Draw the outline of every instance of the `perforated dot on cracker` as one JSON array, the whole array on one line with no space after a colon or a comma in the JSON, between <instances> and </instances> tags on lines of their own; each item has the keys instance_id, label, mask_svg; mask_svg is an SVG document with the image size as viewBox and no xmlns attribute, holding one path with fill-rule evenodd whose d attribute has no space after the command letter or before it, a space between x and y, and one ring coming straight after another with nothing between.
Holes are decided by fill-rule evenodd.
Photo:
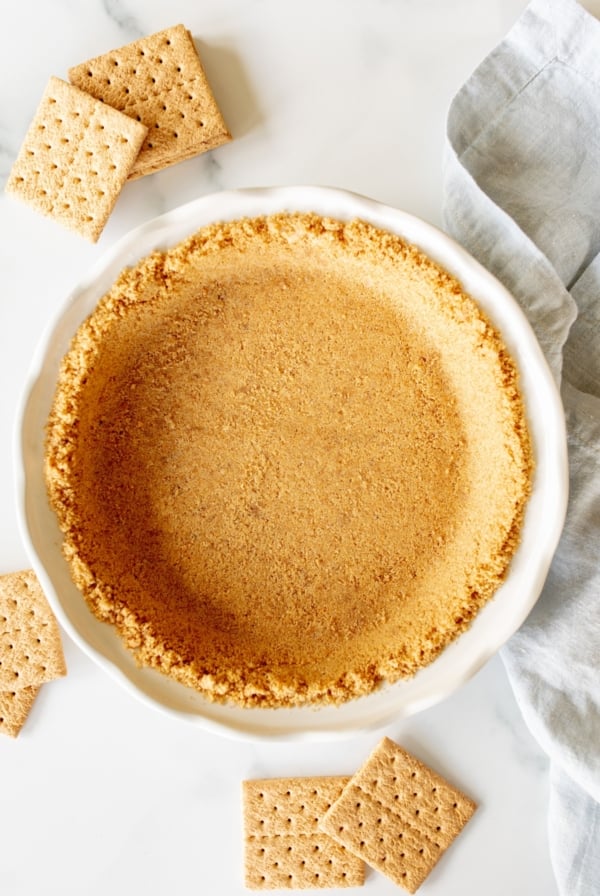
<instances>
[{"instance_id":1,"label":"perforated dot on cracker","mask_svg":"<svg viewBox=\"0 0 600 896\"><path fill-rule=\"evenodd\" d=\"M244 781L243 786L245 848L245 883L249 889L306 889L332 887L361 886L364 881L364 863L318 829L319 821L338 796L349 779L345 777L313 777Z\"/></svg>"},{"instance_id":2,"label":"perforated dot on cracker","mask_svg":"<svg viewBox=\"0 0 600 896\"><path fill-rule=\"evenodd\" d=\"M144 126L62 80L51 77L8 179L6 190L41 212L95 242L101 233L138 154L147 131Z\"/></svg>"},{"instance_id":3,"label":"perforated dot on cracker","mask_svg":"<svg viewBox=\"0 0 600 896\"><path fill-rule=\"evenodd\" d=\"M71 68L68 73L71 82L98 99L148 126L148 135L129 175L130 179L141 177L216 147L232 139L213 95L191 36L183 25L178 25L134 42Z\"/></svg>"},{"instance_id":4,"label":"perforated dot on cracker","mask_svg":"<svg viewBox=\"0 0 600 896\"><path fill-rule=\"evenodd\" d=\"M66 674L66 669L59 628L35 575L31 569L0 576L0 691L11 693L16 690L31 686L37 686Z\"/></svg>"},{"instance_id":5,"label":"perforated dot on cracker","mask_svg":"<svg viewBox=\"0 0 600 896\"><path fill-rule=\"evenodd\" d=\"M339 798L325 815L319 826L324 832L409 892L414 894L446 850L458 835L476 809L475 803L431 769L389 739L384 738L353 777L348 782Z\"/></svg>"}]
</instances>

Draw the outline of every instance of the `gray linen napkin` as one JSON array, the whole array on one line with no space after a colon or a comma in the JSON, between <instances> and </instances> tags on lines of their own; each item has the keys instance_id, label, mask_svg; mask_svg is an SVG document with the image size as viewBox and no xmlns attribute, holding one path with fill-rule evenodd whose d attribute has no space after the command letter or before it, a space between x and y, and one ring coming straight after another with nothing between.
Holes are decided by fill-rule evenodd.
<instances>
[{"instance_id":1,"label":"gray linen napkin","mask_svg":"<svg viewBox=\"0 0 600 896\"><path fill-rule=\"evenodd\" d=\"M449 110L445 176L444 227L510 289L528 316L561 389L567 419L570 460L570 499L565 529L541 598L525 623L501 652L518 702L528 726L551 760L549 830L551 857L562 896L600 896L600 23L573 0L533 0L503 42L487 57L456 96Z\"/></svg>"}]
</instances>

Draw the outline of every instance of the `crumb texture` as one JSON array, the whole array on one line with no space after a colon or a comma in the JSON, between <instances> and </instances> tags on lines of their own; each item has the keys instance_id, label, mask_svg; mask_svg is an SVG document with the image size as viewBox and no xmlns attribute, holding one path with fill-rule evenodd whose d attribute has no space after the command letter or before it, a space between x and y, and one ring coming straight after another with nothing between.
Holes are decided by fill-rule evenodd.
<instances>
[{"instance_id":1,"label":"crumb texture","mask_svg":"<svg viewBox=\"0 0 600 896\"><path fill-rule=\"evenodd\" d=\"M122 275L79 330L63 363L47 431L46 476L49 495L64 534L64 550L74 578L97 617L113 624L139 660L203 692L209 699L267 706L343 701L415 672L432 661L465 628L502 582L517 544L531 477L531 450L516 368L494 328L455 280L406 242L360 221L344 223L310 214L282 214L212 225L167 252L153 254Z\"/></svg>"}]
</instances>

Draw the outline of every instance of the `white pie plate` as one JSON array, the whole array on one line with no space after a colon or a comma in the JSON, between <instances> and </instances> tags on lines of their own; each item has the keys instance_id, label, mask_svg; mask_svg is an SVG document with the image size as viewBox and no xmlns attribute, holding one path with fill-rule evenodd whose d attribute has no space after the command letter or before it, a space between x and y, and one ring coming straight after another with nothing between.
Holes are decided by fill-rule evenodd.
<instances>
[{"instance_id":1,"label":"white pie plate","mask_svg":"<svg viewBox=\"0 0 600 896\"><path fill-rule=\"evenodd\" d=\"M144 224L120 240L102 258L66 300L34 356L22 399L16 433L16 467L20 521L31 562L61 626L94 661L144 703L195 726L228 736L255 739L327 739L349 737L426 708L448 696L474 675L520 626L539 597L564 523L568 486L566 439L563 410L557 388L532 330L520 308L503 286L447 235L416 217L348 192L327 188L303 186L222 192L198 199ZM409 240L458 278L500 331L519 368L534 449L536 467L532 494L528 504L520 545L506 579L493 600L481 610L470 627L429 666L413 677L337 707L278 709L250 709L210 703L200 695L153 670L138 667L112 627L96 620L73 583L61 551L61 536L54 512L49 506L43 476L44 431L57 380L59 364L76 330L120 273L156 248L167 249L209 222L293 210L311 211L345 220L358 217Z\"/></svg>"}]
</instances>

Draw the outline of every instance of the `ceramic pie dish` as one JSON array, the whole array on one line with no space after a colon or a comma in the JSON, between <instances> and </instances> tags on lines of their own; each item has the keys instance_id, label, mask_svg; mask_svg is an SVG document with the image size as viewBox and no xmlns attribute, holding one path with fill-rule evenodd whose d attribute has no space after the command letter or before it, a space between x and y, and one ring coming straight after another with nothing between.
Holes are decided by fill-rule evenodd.
<instances>
[{"instance_id":1,"label":"ceramic pie dish","mask_svg":"<svg viewBox=\"0 0 600 896\"><path fill-rule=\"evenodd\" d=\"M299 187L217 194L191 203L139 228L114 247L69 298L35 358L23 402L18 451L22 501L22 523L35 569L62 625L91 656L140 698L166 711L213 730L248 737L343 736L382 724L436 702L464 682L518 628L538 597L562 527L567 486L564 422L557 392L533 333L515 302L497 282L445 235L411 216L348 193L321 188ZM417 246L423 253L456 278L497 329L518 368L531 438L535 469L531 496L527 504L519 548L512 560L507 576L494 598L478 612L470 627L413 677L385 685L366 696L348 700L337 706L300 706L277 709L210 703L199 693L148 668L139 668L132 653L125 650L113 627L96 620L72 580L61 550L62 538L55 515L48 502L44 480L44 432L55 390L60 362L81 322L92 312L123 269L130 267L156 249L166 250L208 224L282 213L313 213L343 221L359 219Z\"/></svg>"}]
</instances>

